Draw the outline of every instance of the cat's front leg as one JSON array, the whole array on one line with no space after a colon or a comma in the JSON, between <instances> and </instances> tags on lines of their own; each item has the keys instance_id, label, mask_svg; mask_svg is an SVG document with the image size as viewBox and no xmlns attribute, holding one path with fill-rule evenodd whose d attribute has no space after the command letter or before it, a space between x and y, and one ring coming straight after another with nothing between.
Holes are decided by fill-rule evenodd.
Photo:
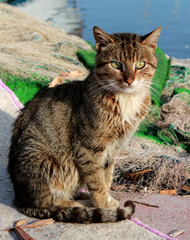
<instances>
[{"instance_id":1,"label":"cat's front leg","mask_svg":"<svg viewBox=\"0 0 190 240\"><path fill-rule=\"evenodd\" d=\"M104 172L105 174L105 180L109 194L110 192L110 190L113 178L114 166L114 161L110 162L112 163L106 164ZM113 206L116 205L114 206L119 207L119 202L116 200L110 195L110 203L112 200L112 204Z\"/></svg>"},{"instance_id":2,"label":"cat's front leg","mask_svg":"<svg viewBox=\"0 0 190 240\"><path fill-rule=\"evenodd\" d=\"M82 177L88 188L88 189L92 196L92 200L94 207L101 208L116 208L119 206L112 199L108 190L105 177L105 171L103 166L102 165L100 160L96 159L96 156L89 160L89 156L88 155L88 160L84 160L84 155L82 160L78 160L77 163L78 166Z\"/></svg>"},{"instance_id":3,"label":"cat's front leg","mask_svg":"<svg viewBox=\"0 0 190 240\"><path fill-rule=\"evenodd\" d=\"M105 173L105 179L108 190L109 192L110 190L113 178L114 166L114 162L109 163L111 164L106 164L105 167L105 171L104 169Z\"/></svg>"}]
</instances>

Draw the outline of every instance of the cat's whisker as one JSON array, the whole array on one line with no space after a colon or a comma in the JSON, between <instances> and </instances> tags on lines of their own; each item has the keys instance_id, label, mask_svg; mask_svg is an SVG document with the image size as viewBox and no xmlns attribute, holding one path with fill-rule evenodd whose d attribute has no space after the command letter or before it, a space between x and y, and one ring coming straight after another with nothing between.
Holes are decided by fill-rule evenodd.
<instances>
[{"instance_id":1,"label":"cat's whisker","mask_svg":"<svg viewBox=\"0 0 190 240\"><path fill-rule=\"evenodd\" d=\"M92 85L88 87L88 90L89 96L92 96L93 92L99 89L100 89L100 85L97 83L93 83Z\"/></svg>"},{"instance_id":2,"label":"cat's whisker","mask_svg":"<svg viewBox=\"0 0 190 240\"><path fill-rule=\"evenodd\" d=\"M142 83L142 86L146 87L147 90L151 90L151 89L154 91L151 91L151 95L155 97L155 98L158 97L154 94L160 95L159 94L154 88L149 85Z\"/></svg>"},{"instance_id":3,"label":"cat's whisker","mask_svg":"<svg viewBox=\"0 0 190 240\"><path fill-rule=\"evenodd\" d=\"M151 82L151 85L154 85L159 86L159 83L153 82Z\"/></svg>"},{"instance_id":4,"label":"cat's whisker","mask_svg":"<svg viewBox=\"0 0 190 240\"><path fill-rule=\"evenodd\" d=\"M93 91L93 89L95 89L99 87L99 84L96 82L97 83L93 83L93 85L89 87L88 91L89 89L89 92Z\"/></svg>"},{"instance_id":5,"label":"cat's whisker","mask_svg":"<svg viewBox=\"0 0 190 240\"><path fill-rule=\"evenodd\" d=\"M156 89L152 87L152 83L151 85L148 85L144 83L142 83L142 86L146 86L147 88L152 89L155 93L159 95L158 91Z\"/></svg>"},{"instance_id":6,"label":"cat's whisker","mask_svg":"<svg viewBox=\"0 0 190 240\"><path fill-rule=\"evenodd\" d=\"M116 87L113 83L113 87L112 85L110 89L108 92L109 93L113 92L115 89Z\"/></svg>"},{"instance_id":7,"label":"cat's whisker","mask_svg":"<svg viewBox=\"0 0 190 240\"><path fill-rule=\"evenodd\" d=\"M150 91L152 89L154 91L151 91L151 95L155 97L156 99L159 95L159 93L153 88L149 87Z\"/></svg>"},{"instance_id":8,"label":"cat's whisker","mask_svg":"<svg viewBox=\"0 0 190 240\"><path fill-rule=\"evenodd\" d=\"M155 93L159 95L158 91L154 89L154 88L150 86L150 90L151 88Z\"/></svg>"},{"instance_id":9,"label":"cat's whisker","mask_svg":"<svg viewBox=\"0 0 190 240\"><path fill-rule=\"evenodd\" d=\"M106 91L105 86L104 86L97 88L96 90L96 87L94 92L93 90L89 96L89 97L93 97L91 96L96 97L97 97L97 96L105 91Z\"/></svg>"},{"instance_id":10,"label":"cat's whisker","mask_svg":"<svg viewBox=\"0 0 190 240\"><path fill-rule=\"evenodd\" d=\"M151 83L151 86L154 86L159 87L159 84L157 83L153 83L155 82Z\"/></svg>"},{"instance_id":11,"label":"cat's whisker","mask_svg":"<svg viewBox=\"0 0 190 240\"><path fill-rule=\"evenodd\" d=\"M116 82L113 82L108 84L107 83L106 87L108 91L108 93L113 92L114 92L114 91L117 87L115 83ZM109 90L108 88L109 86Z\"/></svg>"},{"instance_id":12,"label":"cat's whisker","mask_svg":"<svg viewBox=\"0 0 190 240\"><path fill-rule=\"evenodd\" d=\"M150 89L150 85L143 83L141 85L143 88L144 86L146 90L149 90Z\"/></svg>"},{"instance_id":13,"label":"cat's whisker","mask_svg":"<svg viewBox=\"0 0 190 240\"><path fill-rule=\"evenodd\" d=\"M103 88L99 86L101 85L99 84L96 82L97 83L93 83L88 89L89 93L90 91L90 96L94 94L95 90L100 90Z\"/></svg>"},{"instance_id":14,"label":"cat's whisker","mask_svg":"<svg viewBox=\"0 0 190 240\"><path fill-rule=\"evenodd\" d=\"M115 88L115 83L107 83L107 81L105 81L105 85L104 85L101 87L96 90L98 91L91 92L93 93L89 96L91 97L92 96L96 97L100 94L104 93L105 92L110 92L114 90ZM111 90L109 89L112 88ZM104 82L103 80L102 82Z\"/></svg>"}]
</instances>

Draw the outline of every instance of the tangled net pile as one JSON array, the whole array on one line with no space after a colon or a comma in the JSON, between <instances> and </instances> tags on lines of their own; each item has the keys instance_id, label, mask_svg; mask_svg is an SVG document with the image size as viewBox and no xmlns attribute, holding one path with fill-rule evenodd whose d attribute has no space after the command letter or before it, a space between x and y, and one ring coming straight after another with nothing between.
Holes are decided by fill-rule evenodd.
<instances>
[{"instance_id":1,"label":"tangled net pile","mask_svg":"<svg viewBox=\"0 0 190 240\"><path fill-rule=\"evenodd\" d=\"M190 178L190 158L188 153L178 153L169 146L165 147L159 145L149 140L141 139L135 137L131 140L130 145L121 150L117 159L115 168L113 186L113 190L127 190L129 191L140 190L145 187L146 187L152 190L175 189L185 184L188 178ZM123 187L116 187L121 185Z\"/></svg>"},{"instance_id":2,"label":"tangled net pile","mask_svg":"<svg viewBox=\"0 0 190 240\"><path fill-rule=\"evenodd\" d=\"M76 52L79 49L91 49L90 45L77 36L69 35L62 29L50 26L50 24L40 21L23 13L16 8L14 8L6 4L0 3L0 20L1 24L0 33L0 72L2 80L6 77L6 73L19 76L26 79L33 78L34 74L38 77L43 76L50 80L57 76L59 72L65 72L75 70L79 70L83 72L85 77L88 73L87 69L78 60Z\"/></svg>"}]
</instances>

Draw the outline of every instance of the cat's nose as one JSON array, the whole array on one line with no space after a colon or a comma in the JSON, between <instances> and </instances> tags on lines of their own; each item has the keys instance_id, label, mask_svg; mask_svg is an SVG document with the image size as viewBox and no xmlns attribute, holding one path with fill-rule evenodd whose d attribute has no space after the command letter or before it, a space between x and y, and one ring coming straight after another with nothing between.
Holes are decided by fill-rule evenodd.
<instances>
[{"instance_id":1,"label":"cat's nose","mask_svg":"<svg viewBox=\"0 0 190 240\"><path fill-rule=\"evenodd\" d=\"M133 83L134 79L130 78L126 79L125 82L129 85L131 85Z\"/></svg>"}]
</instances>

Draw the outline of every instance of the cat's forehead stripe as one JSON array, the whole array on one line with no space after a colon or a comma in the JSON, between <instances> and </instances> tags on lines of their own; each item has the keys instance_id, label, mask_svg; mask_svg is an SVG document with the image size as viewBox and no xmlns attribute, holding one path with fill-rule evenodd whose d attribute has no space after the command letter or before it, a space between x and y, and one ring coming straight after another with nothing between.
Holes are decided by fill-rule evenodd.
<instances>
[{"instance_id":1,"label":"cat's forehead stripe","mask_svg":"<svg viewBox=\"0 0 190 240\"><path fill-rule=\"evenodd\" d=\"M121 44L121 61L126 61L124 60L129 59L131 61L135 59L137 49L136 48L133 44L128 44L127 41L123 41Z\"/></svg>"},{"instance_id":2,"label":"cat's forehead stripe","mask_svg":"<svg viewBox=\"0 0 190 240\"><path fill-rule=\"evenodd\" d=\"M141 36L133 33L122 33L118 34L118 33L116 34L112 34L111 36L117 44L119 44L120 47L117 50L118 53L120 51L119 57L120 55L120 61L124 61L127 59L131 61L134 61L137 57L138 43L142 41Z\"/></svg>"}]
</instances>

